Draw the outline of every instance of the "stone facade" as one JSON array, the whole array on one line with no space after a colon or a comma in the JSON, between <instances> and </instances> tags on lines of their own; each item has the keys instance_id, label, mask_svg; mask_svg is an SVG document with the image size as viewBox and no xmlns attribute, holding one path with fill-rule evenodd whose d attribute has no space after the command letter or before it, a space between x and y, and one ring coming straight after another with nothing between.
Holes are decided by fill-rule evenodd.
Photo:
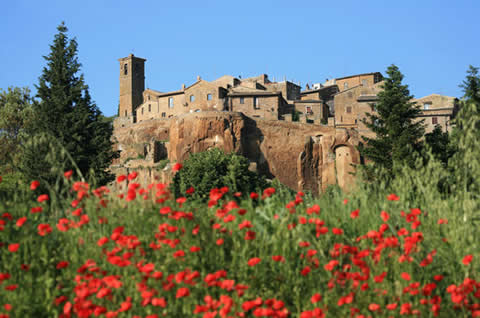
<instances>
[{"instance_id":1,"label":"stone facade","mask_svg":"<svg viewBox=\"0 0 480 318\"><path fill-rule=\"evenodd\" d=\"M373 136L362 122L368 112L372 113L380 91L383 77L379 72L349 76L315 84L311 90L308 85L303 92L300 86L289 81L276 82L270 80L266 74L243 79L227 75L212 81L206 81L199 77L191 86L182 85L178 91L162 92L144 88L145 59L131 55L120 59L120 93L119 116L114 123L114 134L117 150L121 150L121 155L112 166L113 171L124 173L133 169L142 170L141 179L148 182L159 181L168 183L172 171L162 169L166 159L172 162L183 162L190 154L218 147L227 152L234 152L244 155L259 172L271 178L275 178L293 189L320 193L329 185L337 184L344 189L349 189L354 183L353 176L354 166L362 161L356 148L362 135ZM450 120L456 113L454 98L434 94L414 101L424 108L418 120L425 118L428 132L438 123L445 132L450 129ZM300 117L299 122L292 122L293 116Z\"/></svg>"},{"instance_id":2,"label":"stone facade","mask_svg":"<svg viewBox=\"0 0 480 318\"><path fill-rule=\"evenodd\" d=\"M452 126L451 122L458 110L457 98L436 94L432 94L421 98L412 100L419 106L423 113L418 118L418 120L424 120L425 128L425 133L432 132L436 125L440 125L440 126L444 132L450 132Z\"/></svg>"}]
</instances>

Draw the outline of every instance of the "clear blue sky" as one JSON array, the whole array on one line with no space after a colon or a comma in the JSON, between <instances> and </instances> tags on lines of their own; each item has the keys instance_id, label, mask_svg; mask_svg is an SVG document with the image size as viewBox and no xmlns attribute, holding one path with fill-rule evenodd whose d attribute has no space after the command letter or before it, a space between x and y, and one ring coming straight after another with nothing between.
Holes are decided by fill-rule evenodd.
<instances>
[{"instance_id":1,"label":"clear blue sky","mask_svg":"<svg viewBox=\"0 0 480 318\"><path fill-rule=\"evenodd\" d=\"M79 59L93 98L102 111L108 116L116 114L119 97L118 59L131 53L146 58L146 87L162 91L178 90L184 82L188 85L194 82L198 74L207 80L213 80L225 74L245 77L266 73L271 77L311 83L322 82L328 78L378 71L383 73L392 62L399 67L413 95L417 98L433 93L459 97L463 94L458 86L464 78L469 65L480 66L480 0L418 0L388 1L384 0L342 1L264 1L260 0L222 1L108 0L56 1L16 0L2 3L0 17L1 51L0 88L5 89L10 86L29 86L33 91L45 62L42 56L47 55L58 25L63 19L69 29L69 36L76 37L79 44Z\"/></svg>"}]
</instances>

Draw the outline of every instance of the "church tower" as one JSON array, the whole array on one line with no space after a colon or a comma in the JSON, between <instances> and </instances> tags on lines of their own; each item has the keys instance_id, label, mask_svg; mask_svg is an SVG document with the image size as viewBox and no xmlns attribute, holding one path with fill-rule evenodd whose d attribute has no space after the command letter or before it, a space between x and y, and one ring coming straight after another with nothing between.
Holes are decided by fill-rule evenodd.
<instances>
[{"instance_id":1,"label":"church tower","mask_svg":"<svg viewBox=\"0 0 480 318\"><path fill-rule=\"evenodd\" d=\"M119 113L119 117L127 117L131 116L135 122L135 111L138 106L142 104L143 100L143 92L145 88L145 70L144 66L146 59L135 57L132 53L129 56L118 60L120 63L120 74L119 78L120 82L120 92Z\"/></svg>"}]
</instances>

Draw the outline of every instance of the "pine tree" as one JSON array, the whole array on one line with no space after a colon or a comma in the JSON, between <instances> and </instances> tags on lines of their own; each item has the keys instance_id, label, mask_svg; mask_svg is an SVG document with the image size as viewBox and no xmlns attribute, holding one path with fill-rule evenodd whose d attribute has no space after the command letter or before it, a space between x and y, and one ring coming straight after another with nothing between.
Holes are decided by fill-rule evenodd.
<instances>
[{"instance_id":1,"label":"pine tree","mask_svg":"<svg viewBox=\"0 0 480 318\"><path fill-rule=\"evenodd\" d=\"M106 122L99 109L92 101L87 86L84 81L83 74L79 74L81 66L77 56L77 43L75 39L69 39L66 34L68 30L63 21L57 28L58 32L55 36L53 43L50 47L50 54L44 57L47 63L42 72L37 87L37 96L39 100L34 102L35 120L32 126L31 135L37 134L49 136L55 140L51 147L58 147L68 152L75 162L45 162L45 164L62 166L64 170L76 168L86 177L95 176L97 182L104 184L113 178L106 170L113 159L117 154L113 150L111 139L113 128L111 124ZM37 163L27 161L34 159L30 156L26 156L22 166L27 178L34 179L37 173L28 167L34 167ZM50 181L56 177L51 175ZM40 159L42 154L37 154Z\"/></svg>"},{"instance_id":2,"label":"pine tree","mask_svg":"<svg viewBox=\"0 0 480 318\"><path fill-rule=\"evenodd\" d=\"M381 87L383 90L378 93L378 100L374 108L372 104L372 109L375 113L367 113L363 122L376 136L373 138L363 137L364 144L359 146L359 150L362 156L374 163L375 167L383 168L387 175L393 177L397 166L406 165L413 167L415 163L417 153L421 150L422 146L420 139L423 135L424 131L423 121L415 121L416 117L421 113L420 109L411 100L413 96L411 96L407 85L402 84L403 76L396 65L390 65L387 70L387 74Z\"/></svg>"}]
</instances>

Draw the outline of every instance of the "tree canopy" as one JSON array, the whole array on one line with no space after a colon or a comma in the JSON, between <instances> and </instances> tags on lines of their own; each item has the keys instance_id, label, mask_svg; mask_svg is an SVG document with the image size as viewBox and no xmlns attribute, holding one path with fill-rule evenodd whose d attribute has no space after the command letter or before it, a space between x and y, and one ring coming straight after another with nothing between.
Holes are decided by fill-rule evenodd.
<instances>
[{"instance_id":1,"label":"tree canopy","mask_svg":"<svg viewBox=\"0 0 480 318\"><path fill-rule=\"evenodd\" d=\"M402 84L403 76L396 65L392 65L387 68L386 76L382 85L383 90L377 94L378 100L375 105L371 104L373 113L367 113L366 117L363 121L370 130L375 133L375 138L363 137L364 142L359 148L360 153L368 160L372 161L376 167L381 167L390 175L395 175L394 166L407 164L413 168L416 158L416 154L421 148L421 138L424 133L423 121L415 120L421 111L416 104L411 101L413 96L411 96L407 85Z\"/></svg>"},{"instance_id":2,"label":"tree canopy","mask_svg":"<svg viewBox=\"0 0 480 318\"><path fill-rule=\"evenodd\" d=\"M76 168L84 177L95 176L96 181L103 184L111 180L112 176L106 170L117 154L113 150L111 139L113 128L111 121L107 121L91 98L88 87L84 81L84 76L80 73L81 65L78 60L77 53L77 42L75 38L69 39L67 33L68 29L63 22L57 28L58 32L50 46L50 53L44 57L46 63L38 82L36 100L32 106L35 113L31 128L31 139L41 135L42 143L48 142L53 147L59 147L66 151L73 160L66 161L62 158L57 158L62 162L42 162L48 166L58 165L67 170ZM25 149L26 153L30 152L32 156L25 156L21 168L28 179L35 179L41 175L36 167L45 156L45 152L36 154L30 149ZM47 150L47 146L37 147L36 151ZM33 147L34 141L24 145ZM43 177L47 178L48 174L45 170ZM52 174L50 178L56 178Z\"/></svg>"}]
</instances>

